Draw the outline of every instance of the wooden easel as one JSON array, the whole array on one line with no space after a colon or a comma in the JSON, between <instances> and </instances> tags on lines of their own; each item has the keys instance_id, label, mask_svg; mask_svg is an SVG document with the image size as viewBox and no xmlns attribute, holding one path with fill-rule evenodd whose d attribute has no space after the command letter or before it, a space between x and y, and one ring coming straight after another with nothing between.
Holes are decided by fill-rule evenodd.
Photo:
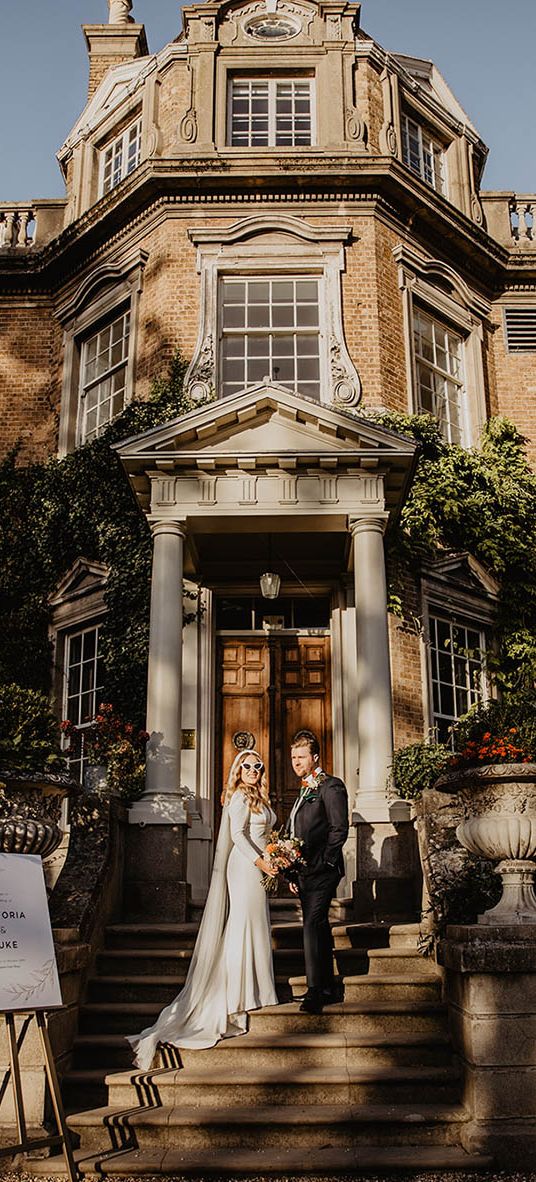
<instances>
[{"instance_id":1,"label":"wooden easel","mask_svg":"<svg viewBox=\"0 0 536 1182\"><path fill-rule=\"evenodd\" d=\"M0 1089L0 1104L4 1096L11 1077L13 1090L19 1143L13 1146L0 1148L0 1158L41 1148L62 1147L69 1182L80 1182L80 1174L73 1155L69 1132L66 1122L57 1074L46 1022L45 1011L37 1009L20 1011L4 1011L2 1015L5 1020L9 1044L10 1066L6 1071ZM33 1019L36 1021L41 1043L45 1070L58 1130L57 1134L33 1139L28 1139L21 1075L19 1055L27 1032ZM18 1040L16 1034L15 1017L24 1019Z\"/></svg>"}]
</instances>

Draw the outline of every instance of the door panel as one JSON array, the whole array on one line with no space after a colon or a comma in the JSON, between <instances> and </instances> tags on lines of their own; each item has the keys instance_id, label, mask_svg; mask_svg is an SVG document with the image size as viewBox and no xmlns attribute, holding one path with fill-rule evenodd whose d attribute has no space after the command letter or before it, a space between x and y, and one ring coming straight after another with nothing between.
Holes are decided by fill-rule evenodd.
<instances>
[{"instance_id":1,"label":"door panel","mask_svg":"<svg viewBox=\"0 0 536 1182\"><path fill-rule=\"evenodd\" d=\"M299 729L311 729L319 738L323 765L330 770L332 754L330 657L330 640L328 636L319 637L272 635L246 640L224 637L218 641L218 717L219 721L218 774L222 786L237 750L232 738L239 732L250 732L269 769L272 802L276 811L279 825L286 820L296 795L297 783L290 762L290 742Z\"/></svg>"}]
</instances>

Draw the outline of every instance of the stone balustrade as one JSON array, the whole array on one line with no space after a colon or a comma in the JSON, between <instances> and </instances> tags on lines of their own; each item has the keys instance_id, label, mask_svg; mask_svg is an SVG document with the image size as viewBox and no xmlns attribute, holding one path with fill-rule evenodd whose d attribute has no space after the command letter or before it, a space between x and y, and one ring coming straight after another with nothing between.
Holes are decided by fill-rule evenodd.
<instances>
[{"instance_id":1,"label":"stone balustrade","mask_svg":"<svg viewBox=\"0 0 536 1182\"><path fill-rule=\"evenodd\" d=\"M13 249L22 250L45 244L62 231L64 221L65 199L40 200L33 202L0 202L0 249Z\"/></svg>"},{"instance_id":2,"label":"stone balustrade","mask_svg":"<svg viewBox=\"0 0 536 1182\"><path fill-rule=\"evenodd\" d=\"M486 226L490 235L503 245L509 248L527 251L536 251L536 195L526 195L509 192L488 192L480 195L485 217Z\"/></svg>"}]
</instances>

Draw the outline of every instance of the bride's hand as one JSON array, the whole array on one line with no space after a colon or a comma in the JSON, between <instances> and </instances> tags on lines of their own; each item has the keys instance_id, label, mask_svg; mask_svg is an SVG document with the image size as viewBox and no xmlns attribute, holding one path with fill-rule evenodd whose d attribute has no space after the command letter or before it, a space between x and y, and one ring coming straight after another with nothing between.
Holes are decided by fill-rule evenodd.
<instances>
[{"instance_id":1,"label":"bride's hand","mask_svg":"<svg viewBox=\"0 0 536 1182\"><path fill-rule=\"evenodd\" d=\"M270 877L275 877L277 874L277 870L274 869L270 863L260 856L255 860L255 865L260 869L262 873L267 875Z\"/></svg>"}]
</instances>

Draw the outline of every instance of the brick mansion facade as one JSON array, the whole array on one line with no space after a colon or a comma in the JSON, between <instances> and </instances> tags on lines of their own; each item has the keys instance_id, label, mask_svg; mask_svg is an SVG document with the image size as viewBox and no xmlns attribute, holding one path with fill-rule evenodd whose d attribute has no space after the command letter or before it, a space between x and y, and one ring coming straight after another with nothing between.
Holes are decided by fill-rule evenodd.
<instances>
[{"instance_id":1,"label":"brick mansion facade","mask_svg":"<svg viewBox=\"0 0 536 1182\"><path fill-rule=\"evenodd\" d=\"M66 199L0 205L1 442L4 453L20 442L20 462L66 455L93 438L135 397L143 400L177 349L189 362L186 383L199 408L119 447L119 456L154 533L154 585L161 589L151 628L149 730L162 734L167 759L153 761L146 797L132 808L132 820L184 821L183 782L196 802L189 833L189 882L200 899L206 889L217 786L237 744L249 735L266 751L282 814L292 798L293 780L285 757L290 734L305 724L320 732L326 759L346 778L355 816L382 826L390 821L384 787L393 749L434 729L440 736L474 697L479 658L451 659L454 629L462 652L481 650L493 640L494 582L469 556L454 556L424 573L415 595L423 630L405 631L387 612L383 544L410 488L416 460L414 444L361 415L361 408L432 413L448 441L474 448L489 415L508 415L536 449L536 263L532 197L481 189L487 148L434 63L385 51L361 27L361 4L326 0L207 0L183 9L183 31L159 53L149 54L143 26L129 18L83 27L91 63L88 102L58 155L66 186ZM86 596L73 596L69 576L55 598L53 621L65 688L73 665L94 660L102 611L102 571L86 569ZM177 582L184 573L203 602L198 624L183 634ZM282 579L278 599L261 598L258 577L272 564ZM83 708L60 688L61 710ZM94 669L86 686L98 704ZM346 894L355 877L350 850Z\"/></svg>"}]
</instances>

